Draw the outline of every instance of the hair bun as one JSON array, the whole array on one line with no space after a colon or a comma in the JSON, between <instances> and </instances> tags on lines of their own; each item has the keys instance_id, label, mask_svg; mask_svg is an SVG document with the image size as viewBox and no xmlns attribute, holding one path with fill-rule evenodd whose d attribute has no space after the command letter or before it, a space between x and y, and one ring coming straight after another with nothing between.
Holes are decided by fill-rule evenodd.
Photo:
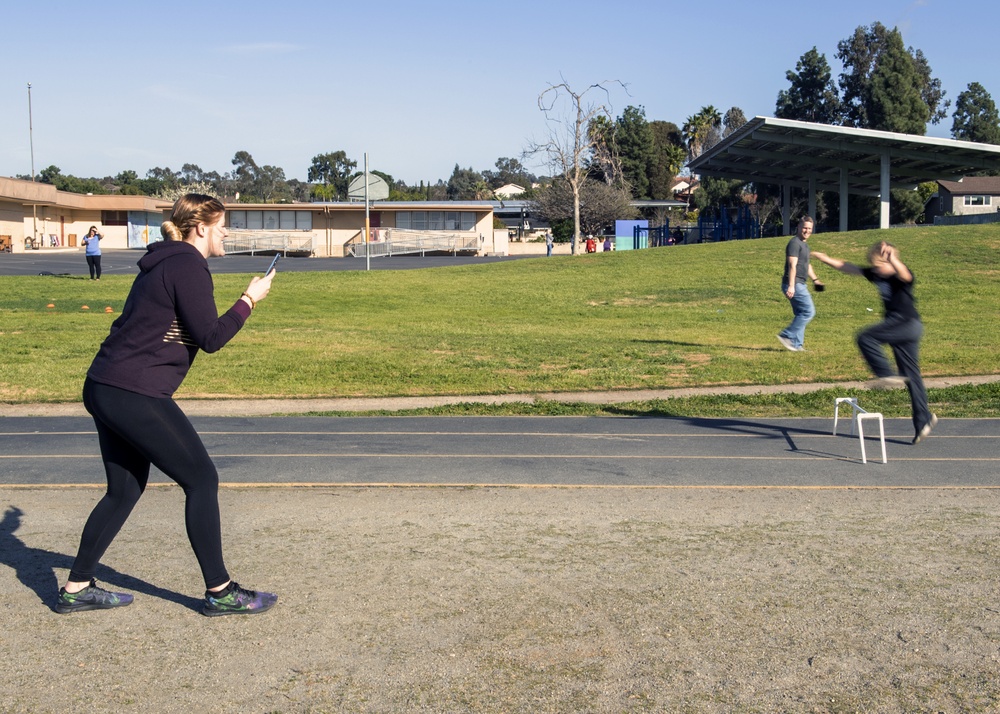
<instances>
[{"instance_id":1,"label":"hair bun","mask_svg":"<svg viewBox=\"0 0 1000 714\"><path fill-rule=\"evenodd\" d=\"M183 237L178 227L173 222L168 220L163 222L161 226L161 232L164 236L166 240L178 241L182 241Z\"/></svg>"}]
</instances>

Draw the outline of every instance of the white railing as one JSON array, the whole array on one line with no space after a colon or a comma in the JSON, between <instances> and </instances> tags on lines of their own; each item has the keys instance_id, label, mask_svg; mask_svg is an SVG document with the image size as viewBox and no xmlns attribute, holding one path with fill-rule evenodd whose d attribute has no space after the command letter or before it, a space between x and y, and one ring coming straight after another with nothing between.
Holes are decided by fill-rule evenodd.
<instances>
[{"instance_id":1,"label":"white railing","mask_svg":"<svg viewBox=\"0 0 1000 714\"><path fill-rule=\"evenodd\" d=\"M366 244L361 240L354 242L348 246L348 252L355 257L376 257L418 253L422 255L428 252L479 252L481 241L479 235L466 231L423 231L407 229L387 228L373 230L372 239Z\"/></svg>"},{"instance_id":2,"label":"white railing","mask_svg":"<svg viewBox=\"0 0 1000 714\"><path fill-rule=\"evenodd\" d=\"M312 234L282 233L255 231L230 230L229 236L224 240L223 244L227 254L247 253L251 255L262 252L278 252L286 255L290 253L303 253L311 256L314 252L314 238Z\"/></svg>"}]
</instances>

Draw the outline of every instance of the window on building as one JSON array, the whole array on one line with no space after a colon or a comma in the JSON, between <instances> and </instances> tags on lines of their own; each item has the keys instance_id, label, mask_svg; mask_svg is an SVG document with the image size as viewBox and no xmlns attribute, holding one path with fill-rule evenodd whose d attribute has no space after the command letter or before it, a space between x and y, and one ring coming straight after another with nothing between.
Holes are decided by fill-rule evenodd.
<instances>
[{"instance_id":1,"label":"window on building","mask_svg":"<svg viewBox=\"0 0 1000 714\"><path fill-rule=\"evenodd\" d=\"M101 223L105 226L128 226L128 212L124 211L102 210L101 215Z\"/></svg>"},{"instance_id":2,"label":"window on building","mask_svg":"<svg viewBox=\"0 0 1000 714\"><path fill-rule=\"evenodd\" d=\"M470 211L454 212L432 211L397 211L396 216L396 227L400 229L425 230L469 230L474 229L476 222L476 213Z\"/></svg>"},{"instance_id":3,"label":"window on building","mask_svg":"<svg viewBox=\"0 0 1000 714\"><path fill-rule=\"evenodd\" d=\"M312 211L279 211L275 210L257 211L234 210L229 212L229 227L237 230L306 231L312 230Z\"/></svg>"},{"instance_id":4,"label":"window on building","mask_svg":"<svg viewBox=\"0 0 1000 714\"><path fill-rule=\"evenodd\" d=\"M969 206L991 206L991 195L966 195L964 198L964 205Z\"/></svg>"}]
</instances>

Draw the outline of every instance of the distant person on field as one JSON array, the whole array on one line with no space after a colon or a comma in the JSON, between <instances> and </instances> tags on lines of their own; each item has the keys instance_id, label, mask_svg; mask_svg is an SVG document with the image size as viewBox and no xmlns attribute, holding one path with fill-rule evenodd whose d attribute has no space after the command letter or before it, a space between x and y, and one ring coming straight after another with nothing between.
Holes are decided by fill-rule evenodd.
<instances>
[{"instance_id":1,"label":"distant person on field","mask_svg":"<svg viewBox=\"0 0 1000 714\"><path fill-rule=\"evenodd\" d=\"M225 346L245 324L258 302L268 296L274 273L252 279L243 293L223 315L218 314L207 258L226 255L222 242L227 235L224 205L212 197L189 193L175 202L171 219L161 225L165 240L149 244L119 319L115 320L89 369L83 387L83 404L94 420L107 479L107 492L93 510L83 529L79 549L65 585L59 592L55 611L62 613L114 608L132 603L133 595L109 592L97 586L94 578L98 564L144 492L152 464L181 486L185 496L186 532L207 587L201 612L207 616L260 613L275 605L277 595L245 589L231 579L223 560L217 471L197 432L172 396L185 377L200 350L211 353Z\"/></svg>"},{"instance_id":2,"label":"distant person on field","mask_svg":"<svg viewBox=\"0 0 1000 714\"><path fill-rule=\"evenodd\" d=\"M85 255L89 270L91 280L100 280L101 274L101 255L100 242L103 237L97 230L96 226L91 226L88 232L82 240L82 244L86 247Z\"/></svg>"},{"instance_id":3,"label":"distant person on field","mask_svg":"<svg viewBox=\"0 0 1000 714\"><path fill-rule=\"evenodd\" d=\"M936 415L930 412L926 392L919 366L919 345L924 331L913 292L914 275L900 259L898 249L888 242L880 241L870 249L868 256L871 267L860 267L819 252L813 253L817 260L846 274L860 275L876 286L883 301L884 311L883 321L860 331L855 338L862 355L876 377L873 388L885 388L908 387L911 399L912 415L915 433L912 443L917 444L928 436L938 421ZM898 375L891 367L883 350L883 344L891 347L898 369Z\"/></svg>"},{"instance_id":4,"label":"distant person on field","mask_svg":"<svg viewBox=\"0 0 1000 714\"><path fill-rule=\"evenodd\" d=\"M546 255L551 257L553 250L554 239L551 231L548 231L547 230L545 239L546 245Z\"/></svg>"},{"instance_id":5,"label":"distant person on field","mask_svg":"<svg viewBox=\"0 0 1000 714\"><path fill-rule=\"evenodd\" d=\"M786 256L782 281L782 291L791 304L793 315L791 323L777 335L778 341L789 351L804 351L805 328L815 315L815 308L807 286L807 279L811 279L819 292L825 288L817 278L810 262L810 251L807 242L813 231L814 221L811 216L805 215L800 219L796 233L786 245Z\"/></svg>"},{"instance_id":6,"label":"distant person on field","mask_svg":"<svg viewBox=\"0 0 1000 714\"><path fill-rule=\"evenodd\" d=\"M603 245L603 252L607 252L611 251L612 247L612 242L611 244L610 236L606 236Z\"/></svg>"}]
</instances>

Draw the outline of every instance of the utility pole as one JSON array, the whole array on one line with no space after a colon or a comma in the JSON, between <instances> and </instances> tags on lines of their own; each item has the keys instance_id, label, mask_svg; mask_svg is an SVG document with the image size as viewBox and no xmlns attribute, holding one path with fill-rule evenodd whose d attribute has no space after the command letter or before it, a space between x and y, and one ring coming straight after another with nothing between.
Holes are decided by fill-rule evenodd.
<instances>
[{"instance_id":1,"label":"utility pole","mask_svg":"<svg viewBox=\"0 0 1000 714\"><path fill-rule=\"evenodd\" d=\"M369 202L369 188L368 165L368 155L366 151L364 154L364 172L365 190L364 194L365 206L365 235L366 271L370 271L370 225Z\"/></svg>"}]
</instances>

